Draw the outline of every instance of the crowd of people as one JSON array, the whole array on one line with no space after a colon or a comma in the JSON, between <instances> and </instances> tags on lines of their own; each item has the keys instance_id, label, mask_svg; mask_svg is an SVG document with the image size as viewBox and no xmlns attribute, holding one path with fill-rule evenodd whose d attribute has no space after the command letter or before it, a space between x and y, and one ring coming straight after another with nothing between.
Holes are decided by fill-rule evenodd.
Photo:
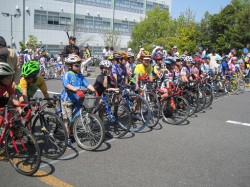
<instances>
[{"instance_id":1,"label":"crowd of people","mask_svg":"<svg viewBox=\"0 0 250 187\"><path fill-rule=\"evenodd\" d=\"M181 52L178 51L178 47L174 46L168 51L162 47L158 46L152 46L152 52L147 51L143 48L140 48L139 52L136 56L130 47L127 51L121 50L115 50L111 47L105 47L103 51L103 57L99 65L101 73L97 77L95 82L92 86L86 79L81 72L83 62L92 56L87 44L83 54L75 44L76 38L72 36L69 39L69 43L59 55L55 61L57 71L56 73L58 77L64 66L66 67L62 79L63 90L61 94L63 119L68 132L68 138L70 134L69 122L72 118L72 112L74 105L84 97L83 87L87 88L93 92L97 96L101 96L105 90L112 89L118 89L119 86L125 84L131 84L140 95L142 92L139 82L144 80L161 82L160 88L163 94L161 95L162 99L171 96L171 83L182 82L188 82L210 74L222 74L222 76L229 74L234 74L237 70L243 76L250 77L250 54L248 48L244 48L239 56L236 55L236 50L232 49L229 54L219 55L214 48L209 50L200 46L195 53L191 53L185 49ZM49 62L54 63L54 57L49 55L45 50L44 47L38 48L34 51L26 49L18 55L11 49L7 48L6 42L3 37L0 37L0 80L1 84L0 101L0 108L8 104L29 103L29 99L33 97L39 87L45 98L49 98L49 96L44 78L40 75L42 67L46 67ZM72 146L72 143L69 137L67 145ZM133 116L140 121L140 115Z\"/></svg>"}]
</instances>

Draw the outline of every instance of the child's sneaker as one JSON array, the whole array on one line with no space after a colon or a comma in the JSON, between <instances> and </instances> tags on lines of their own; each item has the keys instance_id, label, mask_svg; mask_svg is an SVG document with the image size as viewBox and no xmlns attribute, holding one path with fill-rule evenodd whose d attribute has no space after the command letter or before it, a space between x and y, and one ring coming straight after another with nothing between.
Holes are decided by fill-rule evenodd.
<instances>
[{"instance_id":1,"label":"child's sneaker","mask_svg":"<svg viewBox=\"0 0 250 187\"><path fill-rule=\"evenodd\" d=\"M75 149L75 147L72 142L70 138L68 140L68 147L66 148Z\"/></svg>"}]
</instances>

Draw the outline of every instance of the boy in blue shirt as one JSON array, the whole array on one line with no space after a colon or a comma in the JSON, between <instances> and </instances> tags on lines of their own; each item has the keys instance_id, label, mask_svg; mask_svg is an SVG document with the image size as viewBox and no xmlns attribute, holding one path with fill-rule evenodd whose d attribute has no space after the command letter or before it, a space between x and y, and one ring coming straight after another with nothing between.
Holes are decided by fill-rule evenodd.
<instances>
[{"instance_id":1,"label":"boy in blue shirt","mask_svg":"<svg viewBox=\"0 0 250 187\"><path fill-rule=\"evenodd\" d=\"M83 87L87 88L93 92L96 92L95 88L90 84L89 83L80 72L81 63L81 59L79 56L75 55L69 55L65 60L66 65L68 65L69 71L63 75L63 84L64 88L61 93L62 107L63 120L67 130L68 138L68 145L73 148L71 140L69 139L70 131L69 123L72 119L72 112L75 105L80 102L84 97Z\"/></svg>"}]
</instances>

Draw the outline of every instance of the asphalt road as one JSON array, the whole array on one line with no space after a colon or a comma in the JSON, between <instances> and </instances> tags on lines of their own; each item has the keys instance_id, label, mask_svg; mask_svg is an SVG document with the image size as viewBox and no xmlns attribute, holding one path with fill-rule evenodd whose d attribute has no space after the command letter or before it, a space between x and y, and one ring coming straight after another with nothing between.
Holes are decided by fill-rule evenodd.
<instances>
[{"instance_id":1,"label":"asphalt road","mask_svg":"<svg viewBox=\"0 0 250 187\"><path fill-rule=\"evenodd\" d=\"M226 187L245 187L250 186L250 135L249 99L250 91L243 94L223 97L215 100L210 109L206 110L194 117L189 118L185 124L177 126L166 124L162 122L153 130L147 129L143 132L135 134L130 134L126 137L121 139L112 139L103 144L97 151L93 152L84 151L79 148L75 151L68 149L61 159L56 161L44 159L39 171L35 177L29 177L23 176L17 173L8 162L0 161L0 186L91 186L95 187L104 186L144 186L148 187L157 186L180 186L201 187L205 186ZM49 80L47 83L49 91L54 92L60 92L62 85L60 80ZM88 80L93 84L97 71L93 71ZM225 121L231 120L230 124Z\"/></svg>"}]
</instances>

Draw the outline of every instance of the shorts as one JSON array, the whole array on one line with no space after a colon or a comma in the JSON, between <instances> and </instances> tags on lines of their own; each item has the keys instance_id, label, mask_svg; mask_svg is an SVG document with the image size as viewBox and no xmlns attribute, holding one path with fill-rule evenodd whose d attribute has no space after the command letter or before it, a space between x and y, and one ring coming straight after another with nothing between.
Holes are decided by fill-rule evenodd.
<instances>
[{"instance_id":1,"label":"shorts","mask_svg":"<svg viewBox=\"0 0 250 187\"><path fill-rule=\"evenodd\" d=\"M62 105L62 112L63 120L67 120L71 121L72 120L72 116L73 108L74 106L72 102L65 101L61 101Z\"/></svg>"}]
</instances>

